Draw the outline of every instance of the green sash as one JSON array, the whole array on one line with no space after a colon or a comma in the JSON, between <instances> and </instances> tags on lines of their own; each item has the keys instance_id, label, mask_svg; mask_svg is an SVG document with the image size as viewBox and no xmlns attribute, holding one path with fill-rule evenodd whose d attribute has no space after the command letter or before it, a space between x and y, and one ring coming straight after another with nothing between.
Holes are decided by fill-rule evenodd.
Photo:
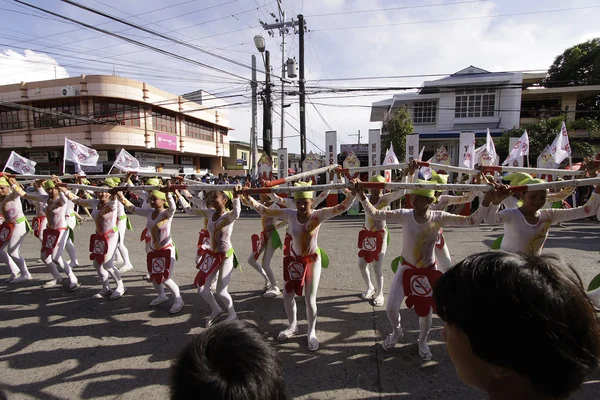
<instances>
[{"instance_id":1,"label":"green sash","mask_svg":"<svg viewBox=\"0 0 600 400\"><path fill-rule=\"evenodd\" d=\"M126 229L129 230L133 230L133 228L130 220L126 214L121 216L117 219L122 220L126 219Z\"/></svg>"},{"instance_id":2,"label":"green sash","mask_svg":"<svg viewBox=\"0 0 600 400\"><path fill-rule=\"evenodd\" d=\"M15 223L18 223L25 222L26 226L26 234L32 231L32 228L29 222L25 216L23 216L17 219L16 219Z\"/></svg>"},{"instance_id":3,"label":"green sash","mask_svg":"<svg viewBox=\"0 0 600 400\"><path fill-rule=\"evenodd\" d=\"M403 257L401 256L397 256L399 257L394 258L391 263L391 268L394 273L396 273L399 266L400 265L401 265L403 261Z\"/></svg>"},{"instance_id":4,"label":"green sash","mask_svg":"<svg viewBox=\"0 0 600 400\"><path fill-rule=\"evenodd\" d=\"M501 249L501 246L504 235L502 235L494 241L491 245L490 248L494 250L498 250Z\"/></svg>"},{"instance_id":5,"label":"green sash","mask_svg":"<svg viewBox=\"0 0 600 400\"><path fill-rule=\"evenodd\" d=\"M321 264L322 268L328 268L329 264L329 259L328 255L322 248L318 247L316 253L320 256L321 260Z\"/></svg>"},{"instance_id":6,"label":"green sash","mask_svg":"<svg viewBox=\"0 0 600 400\"><path fill-rule=\"evenodd\" d=\"M274 229L271 233L270 235L271 245L274 249L282 249L283 247L283 245L280 237L276 229Z\"/></svg>"}]
</instances>

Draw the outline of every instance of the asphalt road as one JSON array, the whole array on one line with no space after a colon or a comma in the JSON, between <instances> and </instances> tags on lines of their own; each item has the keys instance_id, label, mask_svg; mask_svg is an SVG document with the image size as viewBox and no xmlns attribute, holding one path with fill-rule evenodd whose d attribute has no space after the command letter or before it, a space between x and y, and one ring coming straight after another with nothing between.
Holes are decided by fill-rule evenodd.
<instances>
[{"instance_id":1,"label":"asphalt road","mask_svg":"<svg viewBox=\"0 0 600 400\"><path fill-rule=\"evenodd\" d=\"M138 217L132 218L135 230L126 238L135 268L124 277L128 291L124 297L115 301L90 299L100 288L88 259L88 239L93 227L89 221L76 231L76 245L82 266L75 270L83 286L78 292L70 293L62 287L39 289L39 285L51 277L38 259L39 243L33 236L26 239L22 249L34 278L30 282L13 286L0 284L0 386L10 393L10 399L168 399L168 374L172 360L193 335L202 331L209 308L191 286L196 272L193 260L200 220L178 214L173 226L173 236L180 250L180 258L175 271L175 281L180 285L186 305L178 315L169 315L170 301L152 310L147 305L156 296L152 286L141 279L145 269L145 251L138 239L144 221ZM258 218L244 216L235 224L233 243L242 264L242 270L235 271L230 288L239 318L255 322L280 352L284 364L289 394L299 399L380 399L404 397L414 399L482 399L482 395L460 383L441 339L442 322L436 316L430 339L434 360L424 363L417 355L418 322L413 310L401 309L405 336L392 352L385 352L380 344L391 329L383 307L374 307L359 298L364 286L356 265L357 232L362 226L362 218L339 218L325 223L320 232L319 243L330 255L331 265L322 275L318 296L319 318L316 329L322 347L315 353L307 351L305 309L301 298L298 304L299 326L302 334L282 344L273 339L287 323L281 297L270 299L261 298L262 279L245 261L250 253L250 235L259 229ZM587 283L600 270L598 241L600 230L599 222L586 221L552 229L545 251L558 253L572 262ZM444 230L454 260L485 249L501 232L484 227ZM598 399L600 391L600 371L595 371L574 399ZM401 229L392 225L385 275L387 291L392 274L388 264L400 247ZM281 276L281 253L277 252L273 262L277 277ZM7 266L0 266L0 277L8 277Z\"/></svg>"}]
</instances>

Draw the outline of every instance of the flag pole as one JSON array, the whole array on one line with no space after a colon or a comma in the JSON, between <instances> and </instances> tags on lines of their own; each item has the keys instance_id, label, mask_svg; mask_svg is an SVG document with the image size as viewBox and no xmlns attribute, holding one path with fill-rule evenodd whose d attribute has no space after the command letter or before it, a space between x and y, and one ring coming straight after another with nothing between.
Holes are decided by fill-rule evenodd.
<instances>
[{"instance_id":1,"label":"flag pole","mask_svg":"<svg viewBox=\"0 0 600 400\"><path fill-rule=\"evenodd\" d=\"M576 202L576 198L575 191L577 190L574 190L572 194L572 200L573 208L575 208L577 207ZM572 158L569 154L569 164L571 171L573 171L572 162ZM574 175L571 176L572 180L574 180Z\"/></svg>"},{"instance_id":2,"label":"flag pole","mask_svg":"<svg viewBox=\"0 0 600 400\"><path fill-rule=\"evenodd\" d=\"M113 170L114 166L114 162L108 172L108 175L110 175L112 170Z\"/></svg>"},{"instance_id":3,"label":"flag pole","mask_svg":"<svg viewBox=\"0 0 600 400\"><path fill-rule=\"evenodd\" d=\"M67 143L67 139L65 136L65 140L63 152L63 167L62 174L65 175L66 165L66 151Z\"/></svg>"}]
</instances>

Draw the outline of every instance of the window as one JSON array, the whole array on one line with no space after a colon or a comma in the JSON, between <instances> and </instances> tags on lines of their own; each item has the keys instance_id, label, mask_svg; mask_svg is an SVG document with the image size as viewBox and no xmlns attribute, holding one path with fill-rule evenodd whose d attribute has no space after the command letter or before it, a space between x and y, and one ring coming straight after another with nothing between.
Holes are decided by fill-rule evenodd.
<instances>
[{"instance_id":1,"label":"window","mask_svg":"<svg viewBox=\"0 0 600 400\"><path fill-rule=\"evenodd\" d=\"M0 130L13 130L22 129L25 125L19 122L19 109L13 109L4 107L0 107Z\"/></svg>"},{"instance_id":2,"label":"window","mask_svg":"<svg viewBox=\"0 0 600 400\"><path fill-rule=\"evenodd\" d=\"M245 161L247 161L247 159L248 153L246 152L241 152L241 159Z\"/></svg>"},{"instance_id":3,"label":"window","mask_svg":"<svg viewBox=\"0 0 600 400\"><path fill-rule=\"evenodd\" d=\"M78 99L54 99L56 100L41 101L32 103L33 107L40 109L33 111L34 123L34 128L57 128L85 124L86 122L72 118L55 115L54 113L59 113L71 115L80 115L80 103Z\"/></svg>"},{"instance_id":4,"label":"window","mask_svg":"<svg viewBox=\"0 0 600 400\"><path fill-rule=\"evenodd\" d=\"M196 139L210 141L214 141L214 126L208 122L198 121L193 121L185 120L184 124L186 128L186 136Z\"/></svg>"},{"instance_id":5,"label":"window","mask_svg":"<svg viewBox=\"0 0 600 400\"><path fill-rule=\"evenodd\" d=\"M130 103L124 103L108 102L101 100L94 100L94 118L99 120L99 122L104 122L110 124L117 124L131 126L140 126L140 107L138 104Z\"/></svg>"},{"instance_id":6,"label":"window","mask_svg":"<svg viewBox=\"0 0 600 400\"><path fill-rule=\"evenodd\" d=\"M455 118L474 118L494 116L496 114L495 110L496 90L485 88L483 89L476 89L458 90L456 91L455 114Z\"/></svg>"},{"instance_id":7,"label":"window","mask_svg":"<svg viewBox=\"0 0 600 400\"><path fill-rule=\"evenodd\" d=\"M175 116L159 112L152 111L152 117L154 130L167 133L171 133L176 134L176 120Z\"/></svg>"},{"instance_id":8,"label":"window","mask_svg":"<svg viewBox=\"0 0 600 400\"><path fill-rule=\"evenodd\" d=\"M436 101L423 101L419 102L413 102L413 123L418 124L428 124L435 123L436 121L437 104Z\"/></svg>"}]
</instances>

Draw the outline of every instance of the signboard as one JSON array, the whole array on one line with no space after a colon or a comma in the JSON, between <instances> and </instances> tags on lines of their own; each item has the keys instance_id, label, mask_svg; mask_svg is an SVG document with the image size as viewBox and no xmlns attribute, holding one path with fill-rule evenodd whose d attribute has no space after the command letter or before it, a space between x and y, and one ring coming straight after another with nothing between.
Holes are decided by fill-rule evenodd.
<instances>
[{"instance_id":1,"label":"signboard","mask_svg":"<svg viewBox=\"0 0 600 400\"><path fill-rule=\"evenodd\" d=\"M96 151L99 157L98 160L98 162L108 162L108 151L106 150L98 150Z\"/></svg>"},{"instance_id":2,"label":"signboard","mask_svg":"<svg viewBox=\"0 0 600 400\"><path fill-rule=\"evenodd\" d=\"M29 153L25 156L36 163L48 163L49 161L49 156L47 152L32 152L34 153Z\"/></svg>"},{"instance_id":3,"label":"signboard","mask_svg":"<svg viewBox=\"0 0 600 400\"><path fill-rule=\"evenodd\" d=\"M305 172L316 169L321 167L321 162L312 151L306 156L306 157L302 164L302 171ZM314 175L309 179L311 180L313 184L317 184L317 181L318 177Z\"/></svg>"},{"instance_id":4,"label":"signboard","mask_svg":"<svg viewBox=\"0 0 600 400\"><path fill-rule=\"evenodd\" d=\"M381 157L381 134L379 129L369 129L369 166L376 166L380 165ZM369 176L374 176L379 174L381 172L374 170L369 173Z\"/></svg>"},{"instance_id":5,"label":"signboard","mask_svg":"<svg viewBox=\"0 0 600 400\"><path fill-rule=\"evenodd\" d=\"M180 156L180 164L194 165L194 161L193 157L185 156Z\"/></svg>"},{"instance_id":6,"label":"signboard","mask_svg":"<svg viewBox=\"0 0 600 400\"><path fill-rule=\"evenodd\" d=\"M184 174L191 174L195 173L195 167L193 166L183 166L182 169Z\"/></svg>"},{"instance_id":7,"label":"signboard","mask_svg":"<svg viewBox=\"0 0 600 400\"><path fill-rule=\"evenodd\" d=\"M102 173L103 171L103 164L101 163L94 166L92 166L80 165L81 170L85 172L86 174L89 173Z\"/></svg>"},{"instance_id":8,"label":"signboard","mask_svg":"<svg viewBox=\"0 0 600 400\"><path fill-rule=\"evenodd\" d=\"M150 164L160 164L158 163L167 164L174 164L174 157L171 155L166 155L154 153L136 152L134 156L139 162L147 165Z\"/></svg>"},{"instance_id":9,"label":"signboard","mask_svg":"<svg viewBox=\"0 0 600 400\"><path fill-rule=\"evenodd\" d=\"M266 153L262 153L260 158L257 164L258 175L259 179L268 180L273 180L272 166L272 160L268 157Z\"/></svg>"},{"instance_id":10,"label":"signboard","mask_svg":"<svg viewBox=\"0 0 600 400\"><path fill-rule=\"evenodd\" d=\"M459 157L458 166L465 167L465 159L471 164L470 169L474 164L474 152L475 132L460 132L459 149Z\"/></svg>"},{"instance_id":11,"label":"signboard","mask_svg":"<svg viewBox=\"0 0 600 400\"><path fill-rule=\"evenodd\" d=\"M160 132L156 132L155 136L156 138L156 147L160 149L177 150L178 148L177 142L178 140L177 136Z\"/></svg>"},{"instance_id":12,"label":"signboard","mask_svg":"<svg viewBox=\"0 0 600 400\"><path fill-rule=\"evenodd\" d=\"M414 160L418 158L419 148L419 134L406 135L406 145L405 162L409 162Z\"/></svg>"},{"instance_id":13,"label":"signboard","mask_svg":"<svg viewBox=\"0 0 600 400\"><path fill-rule=\"evenodd\" d=\"M523 167L523 156L520 156L516 159L509 163L511 167ZM517 144L520 140L520 138L516 137L510 137L509 140L509 149L513 149Z\"/></svg>"},{"instance_id":14,"label":"signboard","mask_svg":"<svg viewBox=\"0 0 600 400\"><path fill-rule=\"evenodd\" d=\"M369 144L342 144L341 146L340 144L340 149L341 153L348 153L352 152L356 155L368 155L369 151Z\"/></svg>"},{"instance_id":15,"label":"signboard","mask_svg":"<svg viewBox=\"0 0 600 400\"><path fill-rule=\"evenodd\" d=\"M284 178L289 176L288 171L288 155L287 148L282 148L277 150L278 164L278 177L279 179Z\"/></svg>"}]
</instances>

